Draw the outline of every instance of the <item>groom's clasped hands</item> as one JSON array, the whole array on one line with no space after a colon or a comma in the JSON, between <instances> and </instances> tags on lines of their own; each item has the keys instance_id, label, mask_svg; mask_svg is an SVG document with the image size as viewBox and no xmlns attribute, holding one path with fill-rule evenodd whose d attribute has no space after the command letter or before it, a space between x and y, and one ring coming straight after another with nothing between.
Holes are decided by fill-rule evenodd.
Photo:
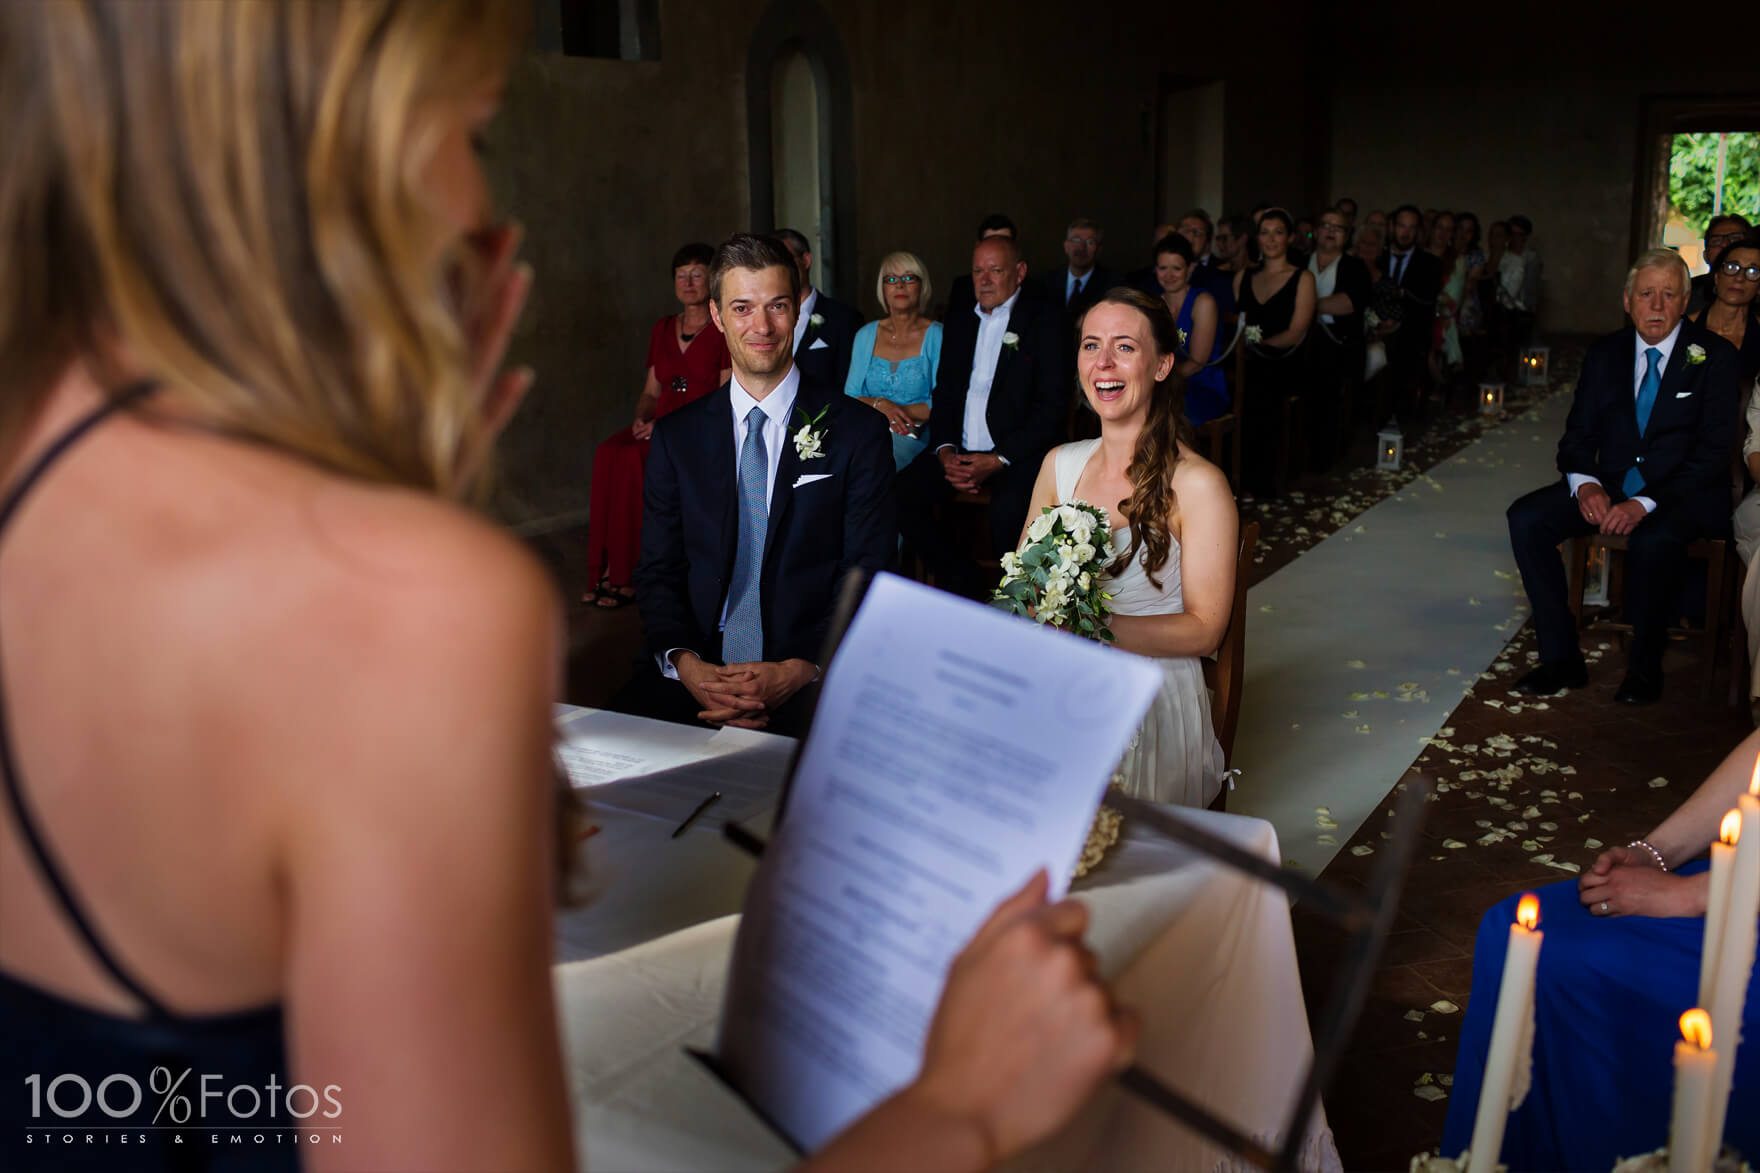
<instances>
[{"instance_id":1,"label":"groom's clasped hands","mask_svg":"<svg viewBox=\"0 0 1760 1173\"><path fill-rule=\"evenodd\" d=\"M817 667L806 660L792 659L780 662L754 662L719 666L709 663L692 653L680 654L675 664L679 679L701 707L698 718L706 723L762 730L767 725L770 713L784 704L819 675Z\"/></svg>"}]
</instances>

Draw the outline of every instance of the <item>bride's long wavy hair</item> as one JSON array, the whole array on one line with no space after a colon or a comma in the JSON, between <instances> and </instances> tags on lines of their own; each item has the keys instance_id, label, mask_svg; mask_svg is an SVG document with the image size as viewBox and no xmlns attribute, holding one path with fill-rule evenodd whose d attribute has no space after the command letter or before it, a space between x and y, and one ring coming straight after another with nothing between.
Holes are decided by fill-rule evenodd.
<instances>
[{"instance_id":1,"label":"bride's long wavy hair","mask_svg":"<svg viewBox=\"0 0 1760 1173\"><path fill-rule=\"evenodd\" d=\"M466 343L432 246L445 230L421 194L423 167L438 143L434 104L505 70L523 43L530 0L31 0L0 4L0 125L6 126L7 160L0 176L0 464L4 464L66 365L84 358L103 382L116 382L120 354L150 377L173 383L207 426L280 449L347 476L462 496L474 486L464 473L488 445L471 384Z\"/></svg>"},{"instance_id":2,"label":"bride's long wavy hair","mask_svg":"<svg viewBox=\"0 0 1760 1173\"><path fill-rule=\"evenodd\" d=\"M1184 414L1184 377L1174 368L1153 387L1147 419L1138 438L1127 473L1132 484L1131 496L1117 504L1131 519L1131 541L1108 570L1113 575L1121 574L1139 556L1151 583L1160 590L1159 570L1166 565L1172 545L1168 524L1173 510L1172 473L1180 458L1179 444L1195 445L1195 434ZM1149 323L1157 360L1180 353L1178 330L1165 301L1133 288L1119 287L1106 292L1083 316L1102 305L1127 306L1143 314Z\"/></svg>"}]
</instances>

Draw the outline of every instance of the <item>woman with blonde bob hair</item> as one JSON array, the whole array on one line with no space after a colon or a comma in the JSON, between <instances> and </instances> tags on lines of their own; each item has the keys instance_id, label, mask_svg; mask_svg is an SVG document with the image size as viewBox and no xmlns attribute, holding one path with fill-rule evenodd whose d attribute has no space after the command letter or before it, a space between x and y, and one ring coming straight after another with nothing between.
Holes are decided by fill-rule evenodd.
<instances>
[{"instance_id":1,"label":"woman with blonde bob hair","mask_svg":"<svg viewBox=\"0 0 1760 1173\"><path fill-rule=\"evenodd\" d=\"M574 1157L549 969L557 829L550 751L560 621L552 584L516 542L463 506L484 479L491 440L532 376L496 373L532 276L514 260L518 230L495 223L476 149L523 36L520 0L48 0L0 6L0 102L10 154L0 181L0 373L0 1005L0 1166L567 1169ZM919 1079L814 1159L823 1165L983 1167L1056 1128L1128 1050L1130 1032L1080 962L1080 906L1046 903L1041 876L1004 905L955 966ZM265 1132L284 1143L213 1144L160 1128L130 1147L55 1148L20 1085L39 1075L58 1112L79 1101L60 1075L83 1077L114 1128L129 1097L109 1077L159 1078L181 1074L207 1128ZM347 1144L293 1142L340 1126Z\"/></svg>"},{"instance_id":2,"label":"woman with blonde bob hair","mask_svg":"<svg viewBox=\"0 0 1760 1173\"><path fill-rule=\"evenodd\" d=\"M928 317L933 292L925 264L911 252L896 251L883 258L876 279L876 296L886 316L863 326L855 335L845 392L882 412L890 425L896 469L905 468L926 446L921 436L928 422L942 339L942 326Z\"/></svg>"}]
</instances>

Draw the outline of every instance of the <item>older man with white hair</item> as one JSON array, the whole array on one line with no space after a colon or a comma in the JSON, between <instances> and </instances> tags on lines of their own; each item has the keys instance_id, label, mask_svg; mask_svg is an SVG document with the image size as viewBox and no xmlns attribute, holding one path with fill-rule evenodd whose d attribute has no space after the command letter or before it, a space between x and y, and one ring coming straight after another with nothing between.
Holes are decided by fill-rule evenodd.
<instances>
[{"instance_id":1,"label":"older man with white hair","mask_svg":"<svg viewBox=\"0 0 1760 1173\"><path fill-rule=\"evenodd\" d=\"M1668 613L1678 591L1690 541L1730 531L1730 461L1737 440L1738 353L1722 338L1683 318L1689 295L1689 270L1675 252L1659 248L1640 255L1628 273L1623 303L1631 325L1592 343L1585 357L1557 461L1564 479L1525 495L1507 510L1511 541L1539 635L1540 664L1516 684L1523 693L1547 694L1588 684L1558 548L1561 541L1597 533L1626 536L1625 606L1633 630L1626 675L1614 698L1622 704L1651 704L1660 698Z\"/></svg>"}]
</instances>

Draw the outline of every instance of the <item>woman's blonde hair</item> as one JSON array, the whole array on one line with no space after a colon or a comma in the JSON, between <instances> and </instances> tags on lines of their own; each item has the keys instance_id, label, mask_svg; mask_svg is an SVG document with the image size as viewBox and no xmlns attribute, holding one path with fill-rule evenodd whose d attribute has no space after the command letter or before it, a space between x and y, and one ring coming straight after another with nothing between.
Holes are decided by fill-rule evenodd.
<instances>
[{"instance_id":1,"label":"woman's blonde hair","mask_svg":"<svg viewBox=\"0 0 1760 1173\"><path fill-rule=\"evenodd\" d=\"M504 70L524 39L519 0L42 0L0 6L0 125L7 126L8 158L0 183L0 370L11 385L0 396L0 459L5 459L66 364L83 357L105 381L116 382L119 353L150 377L174 384L209 426L282 449L345 475L461 495L461 458L486 442L473 396L466 344L433 247L444 229L418 190L441 133L433 105Z\"/></svg>"},{"instance_id":2,"label":"woman's blonde hair","mask_svg":"<svg viewBox=\"0 0 1760 1173\"><path fill-rule=\"evenodd\" d=\"M919 313L927 313L932 301L932 287L926 266L916 255L907 251L895 251L883 257L878 270L875 289L876 296L883 310L889 312L891 307L886 295L885 277L890 273L899 275L914 274L918 279L918 298L915 309Z\"/></svg>"}]
</instances>

